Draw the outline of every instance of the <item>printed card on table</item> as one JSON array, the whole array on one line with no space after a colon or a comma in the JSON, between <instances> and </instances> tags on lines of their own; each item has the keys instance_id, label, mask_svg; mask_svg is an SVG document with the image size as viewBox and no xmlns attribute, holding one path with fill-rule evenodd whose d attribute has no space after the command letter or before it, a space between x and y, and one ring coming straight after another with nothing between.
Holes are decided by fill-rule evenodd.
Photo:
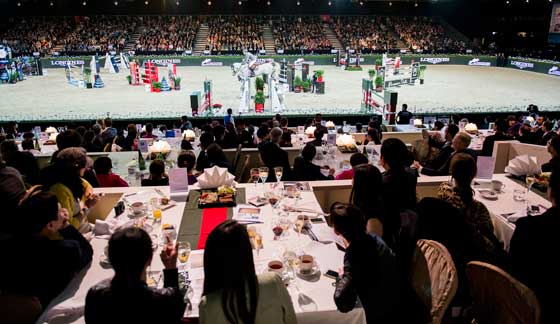
<instances>
[{"instance_id":1,"label":"printed card on table","mask_svg":"<svg viewBox=\"0 0 560 324\"><path fill-rule=\"evenodd\" d=\"M40 132L39 135L40 140L49 140L49 135L45 132Z\"/></svg>"},{"instance_id":2,"label":"printed card on table","mask_svg":"<svg viewBox=\"0 0 560 324\"><path fill-rule=\"evenodd\" d=\"M297 129L298 134L304 134L305 129L304 126L298 126Z\"/></svg>"},{"instance_id":3,"label":"printed card on table","mask_svg":"<svg viewBox=\"0 0 560 324\"><path fill-rule=\"evenodd\" d=\"M188 191L188 185L187 168L174 168L169 170L168 174L169 178L170 191L171 193L178 192L184 192Z\"/></svg>"},{"instance_id":4,"label":"printed card on table","mask_svg":"<svg viewBox=\"0 0 560 324\"><path fill-rule=\"evenodd\" d=\"M145 153L149 152L148 151L148 141L145 139L140 139L138 143L140 152Z\"/></svg>"},{"instance_id":5,"label":"printed card on table","mask_svg":"<svg viewBox=\"0 0 560 324\"><path fill-rule=\"evenodd\" d=\"M327 134L327 144L330 145L336 145L336 134Z\"/></svg>"},{"instance_id":6,"label":"printed card on table","mask_svg":"<svg viewBox=\"0 0 560 324\"><path fill-rule=\"evenodd\" d=\"M495 160L493 157L481 156L480 155L477 159L477 173L476 178L481 179L486 179L491 180L494 172Z\"/></svg>"},{"instance_id":7,"label":"printed card on table","mask_svg":"<svg viewBox=\"0 0 560 324\"><path fill-rule=\"evenodd\" d=\"M182 136L182 134L181 129L174 129L174 137L176 137L177 138Z\"/></svg>"},{"instance_id":8,"label":"printed card on table","mask_svg":"<svg viewBox=\"0 0 560 324\"><path fill-rule=\"evenodd\" d=\"M136 129L139 135L142 131L142 124L136 124Z\"/></svg>"}]
</instances>

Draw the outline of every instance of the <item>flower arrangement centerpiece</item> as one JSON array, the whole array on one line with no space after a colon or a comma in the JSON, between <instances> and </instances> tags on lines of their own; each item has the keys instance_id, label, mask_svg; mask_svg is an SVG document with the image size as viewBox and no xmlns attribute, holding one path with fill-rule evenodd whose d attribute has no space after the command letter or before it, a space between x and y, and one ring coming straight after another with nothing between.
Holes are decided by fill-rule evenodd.
<instances>
[{"instance_id":1,"label":"flower arrangement centerpiece","mask_svg":"<svg viewBox=\"0 0 560 324\"><path fill-rule=\"evenodd\" d=\"M309 138L313 138L314 137L314 133L316 129L316 127L314 126L310 126L305 129L305 133Z\"/></svg>"},{"instance_id":2,"label":"flower arrangement centerpiece","mask_svg":"<svg viewBox=\"0 0 560 324\"><path fill-rule=\"evenodd\" d=\"M472 123L468 123L464 128L467 133L472 134L476 134L478 133L478 129L476 124Z\"/></svg>"},{"instance_id":3,"label":"flower arrangement centerpiece","mask_svg":"<svg viewBox=\"0 0 560 324\"><path fill-rule=\"evenodd\" d=\"M335 125L333 121L328 121L325 123L325 127L330 130L335 129Z\"/></svg>"},{"instance_id":4,"label":"flower arrangement centerpiece","mask_svg":"<svg viewBox=\"0 0 560 324\"><path fill-rule=\"evenodd\" d=\"M165 160L168 156L171 151L171 147L168 142L160 140L156 140L148 149L150 154L150 159L153 160L158 159Z\"/></svg>"},{"instance_id":5,"label":"flower arrangement centerpiece","mask_svg":"<svg viewBox=\"0 0 560 324\"><path fill-rule=\"evenodd\" d=\"M195 139L196 135L194 131L190 129L188 129L183 132L183 139L187 140L191 142L193 142Z\"/></svg>"},{"instance_id":6,"label":"flower arrangement centerpiece","mask_svg":"<svg viewBox=\"0 0 560 324\"><path fill-rule=\"evenodd\" d=\"M45 133L50 136L50 135L54 133L58 133L57 129L51 126L46 128Z\"/></svg>"},{"instance_id":7,"label":"flower arrangement centerpiece","mask_svg":"<svg viewBox=\"0 0 560 324\"><path fill-rule=\"evenodd\" d=\"M347 134L343 134L343 135L338 136L336 140L336 144L340 151L344 153L354 153L358 151L355 140L352 135Z\"/></svg>"},{"instance_id":8,"label":"flower arrangement centerpiece","mask_svg":"<svg viewBox=\"0 0 560 324\"><path fill-rule=\"evenodd\" d=\"M414 123L413 121L415 127L418 128L424 128L423 120L421 119L414 119Z\"/></svg>"}]
</instances>

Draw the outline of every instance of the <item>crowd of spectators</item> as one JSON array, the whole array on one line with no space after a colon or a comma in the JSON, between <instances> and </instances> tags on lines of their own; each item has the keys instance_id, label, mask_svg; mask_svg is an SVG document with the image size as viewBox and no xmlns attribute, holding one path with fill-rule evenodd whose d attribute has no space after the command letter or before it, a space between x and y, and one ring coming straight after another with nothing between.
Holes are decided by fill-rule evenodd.
<instances>
[{"instance_id":1,"label":"crowd of spectators","mask_svg":"<svg viewBox=\"0 0 560 324\"><path fill-rule=\"evenodd\" d=\"M391 30L395 31L408 49L414 51L422 50L424 52L462 52L467 48L467 44L462 41L454 39L447 34L445 28L434 19L427 17L393 17L387 21L391 23Z\"/></svg>"},{"instance_id":2,"label":"crowd of spectators","mask_svg":"<svg viewBox=\"0 0 560 324\"><path fill-rule=\"evenodd\" d=\"M304 16L306 17L281 17L280 20L274 22L272 28L276 50L330 50L332 45L326 36L321 20L317 17Z\"/></svg>"},{"instance_id":3,"label":"crowd of spectators","mask_svg":"<svg viewBox=\"0 0 560 324\"><path fill-rule=\"evenodd\" d=\"M138 21L135 17L129 16L121 16L117 17L111 16L96 16L92 17L75 17L75 28L59 40L58 44L62 46L62 52L86 52L118 50L123 50L131 35L135 31Z\"/></svg>"},{"instance_id":4,"label":"crowd of spectators","mask_svg":"<svg viewBox=\"0 0 560 324\"><path fill-rule=\"evenodd\" d=\"M9 46L14 53L28 53L39 52L45 54L49 54L52 49L59 43L63 36L72 31L73 26L71 17L14 17L7 20L5 28L0 29L0 43Z\"/></svg>"},{"instance_id":5,"label":"crowd of spectators","mask_svg":"<svg viewBox=\"0 0 560 324\"><path fill-rule=\"evenodd\" d=\"M372 51L385 51L389 49L396 48L397 44L397 40L396 35L389 30L388 23L391 20L387 17L373 16L371 17L367 16L351 17L341 16L335 18L331 21L330 26L344 47L359 50L363 52Z\"/></svg>"},{"instance_id":6,"label":"crowd of spectators","mask_svg":"<svg viewBox=\"0 0 560 324\"><path fill-rule=\"evenodd\" d=\"M242 50L256 51L264 49L264 41L262 27L265 22L261 17L233 16L216 16L205 18L205 22L208 26L209 30L205 49L213 52L234 51L244 51Z\"/></svg>"},{"instance_id":7,"label":"crowd of spectators","mask_svg":"<svg viewBox=\"0 0 560 324\"><path fill-rule=\"evenodd\" d=\"M136 40L135 49L138 51L175 51L192 50L194 47L198 30L201 22L196 17L190 16L150 16L150 17L140 17L141 30L140 37Z\"/></svg>"}]
</instances>

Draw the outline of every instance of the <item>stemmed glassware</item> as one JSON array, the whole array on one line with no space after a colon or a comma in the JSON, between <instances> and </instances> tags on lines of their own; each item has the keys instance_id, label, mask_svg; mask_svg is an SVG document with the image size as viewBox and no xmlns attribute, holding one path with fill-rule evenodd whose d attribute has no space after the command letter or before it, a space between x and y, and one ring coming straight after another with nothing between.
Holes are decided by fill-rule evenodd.
<instances>
[{"instance_id":1,"label":"stemmed glassware","mask_svg":"<svg viewBox=\"0 0 560 324\"><path fill-rule=\"evenodd\" d=\"M191 251L191 247L189 242L179 242L178 245L178 260L182 267L185 268L190 256Z\"/></svg>"},{"instance_id":2,"label":"stemmed glassware","mask_svg":"<svg viewBox=\"0 0 560 324\"><path fill-rule=\"evenodd\" d=\"M263 184L263 187L264 189L264 185L268 176L268 171L269 173L268 167L261 167L260 166L259 171L260 178Z\"/></svg>"},{"instance_id":3,"label":"stemmed glassware","mask_svg":"<svg viewBox=\"0 0 560 324\"><path fill-rule=\"evenodd\" d=\"M283 168L281 167L275 167L274 170L276 178L277 183L280 183L283 173Z\"/></svg>"},{"instance_id":4,"label":"stemmed glassware","mask_svg":"<svg viewBox=\"0 0 560 324\"><path fill-rule=\"evenodd\" d=\"M256 188L258 182L260 178L260 173L259 168L253 168L250 171L251 179L254 183Z\"/></svg>"},{"instance_id":5,"label":"stemmed glassware","mask_svg":"<svg viewBox=\"0 0 560 324\"><path fill-rule=\"evenodd\" d=\"M536 179L534 175L531 175L527 174L525 180L527 189L526 194L526 210L528 214L529 212L529 194L534 183L535 183Z\"/></svg>"}]
</instances>

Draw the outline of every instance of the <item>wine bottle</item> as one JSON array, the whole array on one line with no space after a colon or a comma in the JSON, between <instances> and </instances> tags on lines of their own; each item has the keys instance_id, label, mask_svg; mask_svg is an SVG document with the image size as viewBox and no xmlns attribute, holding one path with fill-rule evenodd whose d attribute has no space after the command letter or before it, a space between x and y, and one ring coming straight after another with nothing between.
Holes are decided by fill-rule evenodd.
<instances>
[{"instance_id":1,"label":"wine bottle","mask_svg":"<svg viewBox=\"0 0 560 324\"><path fill-rule=\"evenodd\" d=\"M144 159L140 150L138 150L138 167L140 171L142 171L146 170L146 166L145 159Z\"/></svg>"},{"instance_id":2,"label":"wine bottle","mask_svg":"<svg viewBox=\"0 0 560 324\"><path fill-rule=\"evenodd\" d=\"M37 136L35 139L34 149L38 151L41 151L41 149Z\"/></svg>"}]
</instances>

